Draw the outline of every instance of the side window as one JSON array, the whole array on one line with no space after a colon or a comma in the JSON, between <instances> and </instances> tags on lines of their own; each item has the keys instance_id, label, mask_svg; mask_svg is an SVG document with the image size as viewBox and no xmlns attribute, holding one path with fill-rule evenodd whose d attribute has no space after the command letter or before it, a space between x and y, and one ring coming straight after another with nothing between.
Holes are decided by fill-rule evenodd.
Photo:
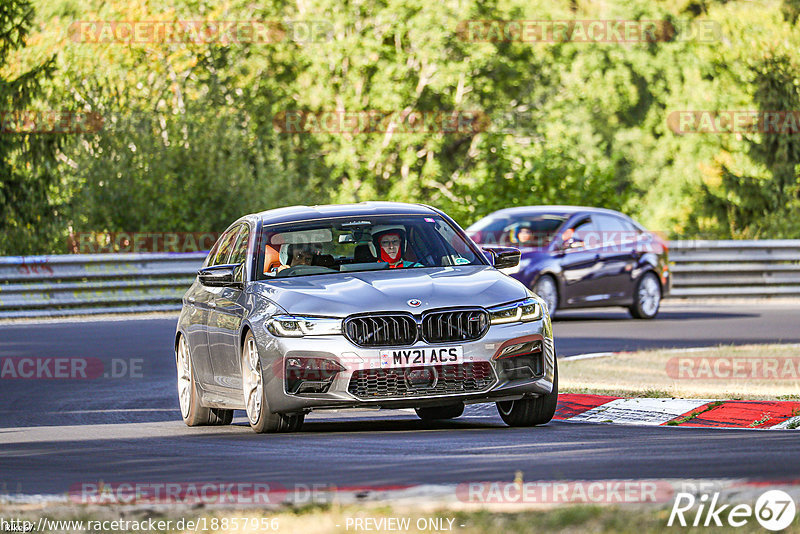
<instances>
[{"instance_id":1,"label":"side window","mask_svg":"<svg viewBox=\"0 0 800 534\"><path fill-rule=\"evenodd\" d=\"M615 216L603 214L599 214L592 217L595 219L597 228L600 233L601 241L604 245L608 245L619 244L628 241L633 237L627 229L625 224L623 224L623 220Z\"/></svg>"},{"instance_id":2,"label":"side window","mask_svg":"<svg viewBox=\"0 0 800 534\"><path fill-rule=\"evenodd\" d=\"M212 265L212 263L221 240L220 237L214 244L211 248L203 263L202 267L204 268Z\"/></svg>"},{"instance_id":3,"label":"side window","mask_svg":"<svg viewBox=\"0 0 800 534\"><path fill-rule=\"evenodd\" d=\"M567 248L591 248L599 246L599 237L594 224L590 216L580 220L575 224L571 225L571 227L562 234L562 239L565 244L571 241L575 244Z\"/></svg>"},{"instance_id":4,"label":"side window","mask_svg":"<svg viewBox=\"0 0 800 534\"><path fill-rule=\"evenodd\" d=\"M241 227L242 226L236 226L224 234L220 239L219 245L216 248L216 253L213 260L210 265L213 266L227 263L228 258L235 242L235 239Z\"/></svg>"},{"instance_id":5,"label":"side window","mask_svg":"<svg viewBox=\"0 0 800 534\"><path fill-rule=\"evenodd\" d=\"M622 224L625 231L628 232L638 232L638 230L631 221L624 219L620 219L621 224Z\"/></svg>"},{"instance_id":6,"label":"side window","mask_svg":"<svg viewBox=\"0 0 800 534\"><path fill-rule=\"evenodd\" d=\"M249 228L246 224L242 226L242 230L238 235L235 245L233 247L233 252L228 263L237 264L244 262L246 258L249 241Z\"/></svg>"},{"instance_id":7,"label":"side window","mask_svg":"<svg viewBox=\"0 0 800 534\"><path fill-rule=\"evenodd\" d=\"M237 238L230 258L228 261L232 264L243 264L246 260L249 241L249 225L243 224ZM246 281L246 273L247 269L245 265L240 271L239 279L242 282Z\"/></svg>"},{"instance_id":8,"label":"side window","mask_svg":"<svg viewBox=\"0 0 800 534\"><path fill-rule=\"evenodd\" d=\"M641 235L641 231L635 226L633 222L627 219L621 218L619 220L623 227L623 238L622 240L623 244L635 243L639 239Z\"/></svg>"}]
</instances>

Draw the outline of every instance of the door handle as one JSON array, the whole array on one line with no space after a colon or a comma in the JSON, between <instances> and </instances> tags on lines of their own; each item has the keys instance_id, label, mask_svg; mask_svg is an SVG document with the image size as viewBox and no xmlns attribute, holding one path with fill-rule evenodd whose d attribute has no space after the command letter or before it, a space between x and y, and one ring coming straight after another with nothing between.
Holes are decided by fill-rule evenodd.
<instances>
[{"instance_id":1,"label":"door handle","mask_svg":"<svg viewBox=\"0 0 800 534\"><path fill-rule=\"evenodd\" d=\"M212 301L209 302L209 307L213 309L215 309L217 306L216 302Z\"/></svg>"}]
</instances>

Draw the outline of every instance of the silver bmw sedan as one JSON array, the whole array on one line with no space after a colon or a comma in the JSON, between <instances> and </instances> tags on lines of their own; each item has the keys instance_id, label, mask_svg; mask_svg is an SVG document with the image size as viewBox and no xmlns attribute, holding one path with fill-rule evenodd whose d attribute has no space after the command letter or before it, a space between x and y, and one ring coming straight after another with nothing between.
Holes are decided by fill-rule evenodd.
<instances>
[{"instance_id":1,"label":"silver bmw sedan","mask_svg":"<svg viewBox=\"0 0 800 534\"><path fill-rule=\"evenodd\" d=\"M494 402L503 420L510 426L544 425L553 418L557 400L557 366L550 318L543 301L521 283L497 270L517 265L520 252L506 247L479 248L450 217L432 207L399 203L369 202L361 204L282 208L242 217L224 232L209 253L197 277L185 295L175 337L179 401L183 419L188 426L231 423L234 409L244 409L255 432L298 431L310 410L357 407L413 408L422 420L451 419L462 415L465 404Z\"/></svg>"}]
</instances>

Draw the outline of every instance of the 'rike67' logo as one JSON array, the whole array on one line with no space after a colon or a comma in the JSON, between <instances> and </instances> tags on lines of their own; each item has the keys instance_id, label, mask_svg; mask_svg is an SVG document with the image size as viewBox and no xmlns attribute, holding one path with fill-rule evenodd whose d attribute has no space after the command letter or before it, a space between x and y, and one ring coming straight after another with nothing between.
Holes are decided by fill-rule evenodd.
<instances>
[{"instance_id":1,"label":"'rike67' logo","mask_svg":"<svg viewBox=\"0 0 800 534\"><path fill-rule=\"evenodd\" d=\"M773 531L783 530L791 524L795 516L796 506L792 497L784 491L778 490L769 490L762 494L757 500L754 507L747 504L740 504L733 506L729 504L719 504L720 493L714 493L709 501L709 494L702 494L697 500L693 494L680 492L676 495L667 525L671 527L676 519L680 526L687 526L687 521L683 514L692 510L699 501L691 526L716 526L720 527L726 524L733 527L740 527L746 524L753 515L763 528ZM688 513L690 520L692 514Z\"/></svg>"}]
</instances>

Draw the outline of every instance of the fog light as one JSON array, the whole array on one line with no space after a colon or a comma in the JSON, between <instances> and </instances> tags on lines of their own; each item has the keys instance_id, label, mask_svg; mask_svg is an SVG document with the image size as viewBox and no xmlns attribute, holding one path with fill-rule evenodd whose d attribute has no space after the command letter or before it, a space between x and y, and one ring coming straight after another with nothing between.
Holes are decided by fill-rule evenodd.
<instances>
[{"instance_id":1,"label":"fog light","mask_svg":"<svg viewBox=\"0 0 800 534\"><path fill-rule=\"evenodd\" d=\"M285 379L286 391L291 394L306 393L323 393L327 392L336 374L346 369L335 360L323 358L305 357L291 357L286 359Z\"/></svg>"},{"instance_id":2,"label":"fog light","mask_svg":"<svg viewBox=\"0 0 800 534\"><path fill-rule=\"evenodd\" d=\"M503 348L495 358L499 365L501 371L508 380L522 380L536 378L542 376L544 367L543 358L542 342L538 340L535 341L513 344Z\"/></svg>"}]
</instances>

